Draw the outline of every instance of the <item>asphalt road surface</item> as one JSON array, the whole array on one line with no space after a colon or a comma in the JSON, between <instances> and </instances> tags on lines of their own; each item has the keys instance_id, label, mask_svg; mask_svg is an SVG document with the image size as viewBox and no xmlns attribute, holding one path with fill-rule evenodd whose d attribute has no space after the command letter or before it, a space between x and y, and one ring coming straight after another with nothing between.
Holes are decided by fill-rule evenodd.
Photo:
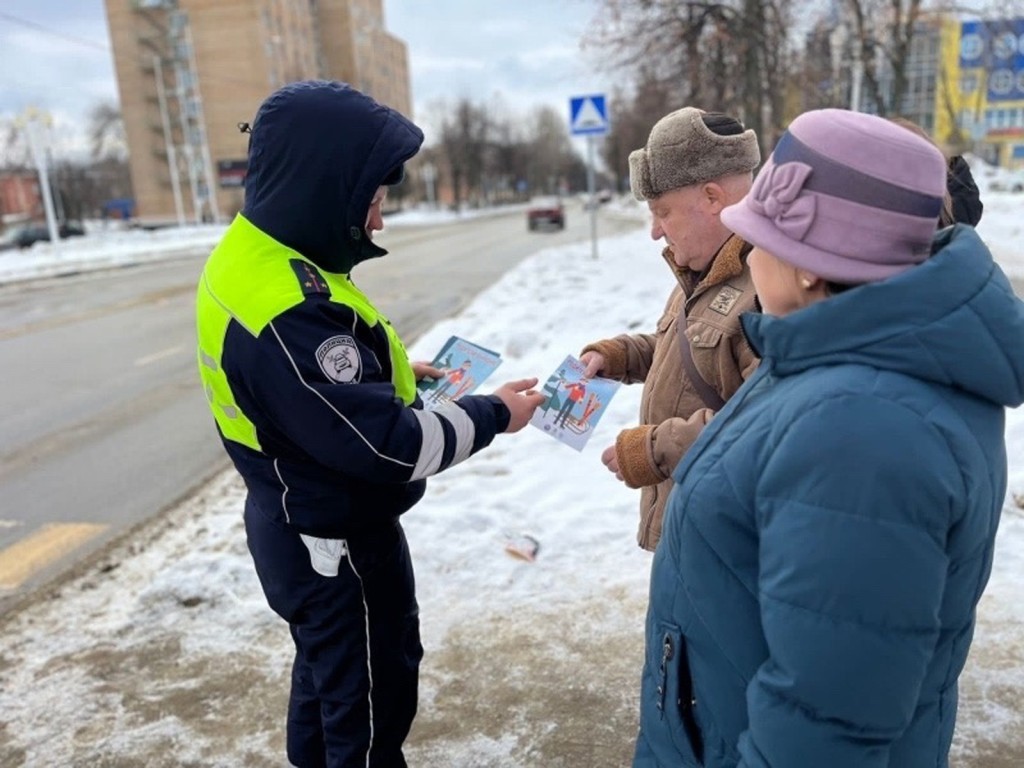
<instances>
[{"instance_id":1,"label":"asphalt road surface","mask_svg":"<svg viewBox=\"0 0 1024 768\"><path fill-rule=\"evenodd\" d=\"M101 549L188 495L228 464L197 381L193 336L193 296L204 256L0 287L0 582L0 613L60 577L77 572ZM475 295L524 258L544 247L588 240L590 218L580 210L569 210L566 230L529 234L523 211L467 220L458 224L385 230L377 239L392 254L357 267L355 280L389 318L409 344L438 321L459 312ZM599 236L637 227L636 222L607 219L599 224Z\"/></svg>"}]
</instances>

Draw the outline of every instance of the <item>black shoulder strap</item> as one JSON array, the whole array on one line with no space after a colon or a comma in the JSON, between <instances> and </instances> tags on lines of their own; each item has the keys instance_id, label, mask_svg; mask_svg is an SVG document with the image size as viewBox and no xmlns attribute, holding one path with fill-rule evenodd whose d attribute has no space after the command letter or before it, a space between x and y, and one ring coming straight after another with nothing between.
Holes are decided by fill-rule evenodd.
<instances>
[{"instance_id":1,"label":"black shoulder strap","mask_svg":"<svg viewBox=\"0 0 1024 768\"><path fill-rule=\"evenodd\" d=\"M725 401L708 383L701 375L697 369L693 359L691 346L685 325L685 318L681 313L677 321L681 324L678 334L682 363L685 371L694 388L707 407L717 412L725 405Z\"/></svg>"},{"instance_id":2,"label":"black shoulder strap","mask_svg":"<svg viewBox=\"0 0 1024 768\"><path fill-rule=\"evenodd\" d=\"M301 259L293 258L289 262L301 286L303 294L307 296L320 294L330 297L331 293L330 287L315 266Z\"/></svg>"}]
</instances>

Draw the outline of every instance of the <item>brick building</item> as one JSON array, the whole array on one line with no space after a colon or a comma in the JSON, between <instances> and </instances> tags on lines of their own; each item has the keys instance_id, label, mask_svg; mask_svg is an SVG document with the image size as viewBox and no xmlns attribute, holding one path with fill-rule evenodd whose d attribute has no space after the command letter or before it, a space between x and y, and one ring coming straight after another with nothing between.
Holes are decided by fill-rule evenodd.
<instances>
[{"instance_id":1,"label":"brick building","mask_svg":"<svg viewBox=\"0 0 1024 768\"><path fill-rule=\"evenodd\" d=\"M411 97L406 45L384 29L383 0L105 0L139 218L175 221L226 220L241 208L247 137L238 130L237 123L252 120L260 103L273 90L290 81L314 78L343 80L411 117Z\"/></svg>"},{"instance_id":2,"label":"brick building","mask_svg":"<svg viewBox=\"0 0 1024 768\"><path fill-rule=\"evenodd\" d=\"M37 173L35 171L6 169L0 172L0 230L6 225L41 217L43 213L43 205Z\"/></svg>"}]
</instances>

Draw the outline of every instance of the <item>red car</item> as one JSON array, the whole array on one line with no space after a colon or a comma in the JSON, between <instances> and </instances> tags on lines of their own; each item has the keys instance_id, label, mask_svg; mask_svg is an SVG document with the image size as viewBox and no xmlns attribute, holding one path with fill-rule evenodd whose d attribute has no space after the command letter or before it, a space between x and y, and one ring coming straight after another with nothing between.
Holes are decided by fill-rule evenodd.
<instances>
[{"instance_id":1,"label":"red car","mask_svg":"<svg viewBox=\"0 0 1024 768\"><path fill-rule=\"evenodd\" d=\"M562 230L565 226L565 217L564 208L560 199L556 197L540 197L532 199L527 210L528 230L535 231L542 227L547 228L553 227Z\"/></svg>"}]
</instances>

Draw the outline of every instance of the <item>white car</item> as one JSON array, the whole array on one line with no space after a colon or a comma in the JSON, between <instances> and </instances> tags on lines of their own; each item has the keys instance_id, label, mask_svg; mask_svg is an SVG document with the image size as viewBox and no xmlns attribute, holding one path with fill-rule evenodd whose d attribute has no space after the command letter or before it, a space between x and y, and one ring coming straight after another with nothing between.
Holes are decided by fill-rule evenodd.
<instances>
[{"instance_id":1,"label":"white car","mask_svg":"<svg viewBox=\"0 0 1024 768\"><path fill-rule=\"evenodd\" d=\"M1024 170L1011 171L1003 170L998 172L989 182L989 189L993 191L1006 192L1024 192Z\"/></svg>"}]
</instances>

